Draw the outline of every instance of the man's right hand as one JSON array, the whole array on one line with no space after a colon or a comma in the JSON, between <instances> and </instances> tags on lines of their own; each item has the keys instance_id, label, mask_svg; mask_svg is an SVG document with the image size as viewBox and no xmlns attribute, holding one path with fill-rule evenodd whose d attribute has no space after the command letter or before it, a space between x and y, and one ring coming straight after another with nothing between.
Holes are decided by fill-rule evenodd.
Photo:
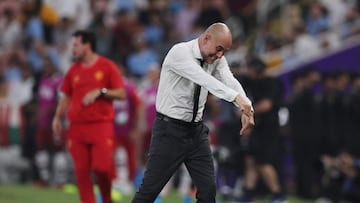
<instances>
[{"instance_id":1,"label":"man's right hand","mask_svg":"<svg viewBox=\"0 0 360 203\"><path fill-rule=\"evenodd\" d=\"M52 123L52 127L54 134L58 135L60 134L62 129L61 120L59 117L55 116Z\"/></svg>"},{"instance_id":2,"label":"man's right hand","mask_svg":"<svg viewBox=\"0 0 360 203\"><path fill-rule=\"evenodd\" d=\"M244 134L246 130L251 128L255 125L254 118L254 113L253 108L249 102L242 97L238 95L235 99L235 102L239 105L240 109L241 119L242 124L242 128L240 131L240 135L244 135Z\"/></svg>"},{"instance_id":3,"label":"man's right hand","mask_svg":"<svg viewBox=\"0 0 360 203\"><path fill-rule=\"evenodd\" d=\"M240 108L240 110L242 114L245 114L249 116L250 118L253 114L253 107L248 103L250 102L239 95L235 98L236 105L237 104Z\"/></svg>"},{"instance_id":4,"label":"man's right hand","mask_svg":"<svg viewBox=\"0 0 360 203\"><path fill-rule=\"evenodd\" d=\"M248 132L250 131L255 124L254 121L253 112L250 116L246 114L242 113L241 116L242 127L240 131L240 135L245 135L249 134Z\"/></svg>"}]
</instances>

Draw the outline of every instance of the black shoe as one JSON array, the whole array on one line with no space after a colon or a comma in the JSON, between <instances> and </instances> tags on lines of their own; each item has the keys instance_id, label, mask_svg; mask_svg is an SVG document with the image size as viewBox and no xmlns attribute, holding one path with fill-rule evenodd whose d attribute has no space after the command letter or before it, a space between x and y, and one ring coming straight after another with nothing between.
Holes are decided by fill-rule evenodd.
<instances>
[{"instance_id":1,"label":"black shoe","mask_svg":"<svg viewBox=\"0 0 360 203\"><path fill-rule=\"evenodd\" d=\"M277 193L279 194L273 194L270 202L273 203L285 203L287 202L285 196L281 193Z\"/></svg>"}]
</instances>

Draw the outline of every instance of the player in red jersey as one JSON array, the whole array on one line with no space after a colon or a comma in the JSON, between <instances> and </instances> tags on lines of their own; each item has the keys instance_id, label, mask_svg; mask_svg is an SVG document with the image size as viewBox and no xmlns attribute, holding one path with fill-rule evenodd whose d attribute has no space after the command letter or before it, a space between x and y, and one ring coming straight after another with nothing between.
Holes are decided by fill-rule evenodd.
<instances>
[{"instance_id":1,"label":"player in red jersey","mask_svg":"<svg viewBox=\"0 0 360 203\"><path fill-rule=\"evenodd\" d=\"M63 95L60 100L53 121L52 126L55 133L61 132L61 118L67 111L70 124L67 134L67 146L73 159L75 166L75 172L80 198L83 203L95 203L95 199L91 174L91 170L95 173L97 182L102 196L103 203L111 203L111 182L114 175L114 165L113 161L114 149L114 131L113 126L114 112L112 100L117 99L125 99L126 95L124 87L124 83L120 71L113 62L103 57L96 54L96 39L93 33L86 31L76 31L73 35L73 45L72 49L75 62L65 76L61 89Z\"/></svg>"}]
</instances>

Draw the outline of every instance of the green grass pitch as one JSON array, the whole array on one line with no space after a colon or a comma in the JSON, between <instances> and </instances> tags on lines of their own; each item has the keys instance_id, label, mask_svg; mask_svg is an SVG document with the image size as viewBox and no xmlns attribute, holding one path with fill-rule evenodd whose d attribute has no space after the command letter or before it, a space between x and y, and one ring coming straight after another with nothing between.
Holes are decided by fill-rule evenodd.
<instances>
[{"instance_id":1,"label":"green grass pitch","mask_svg":"<svg viewBox=\"0 0 360 203\"><path fill-rule=\"evenodd\" d=\"M76 191L70 192L65 192L64 190L49 188L42 188L36 187L29 185L0 185L0 203L80 203ZM162 203L182 203L182 199L179 195L175 193L171 193L162 200ZM128 196L120 195L120 199L116 199L115 203L130 203L132 195ZM298 199L292 197L288 197L287 202L290 203L311 203L315 201L306 201ZM267 201L262 200L258 200L257 203L262 203ZM221 203L225 203L227 202L219 200ZM195 200L192 201L195 203Z\"/></svg>"}]
</instances>

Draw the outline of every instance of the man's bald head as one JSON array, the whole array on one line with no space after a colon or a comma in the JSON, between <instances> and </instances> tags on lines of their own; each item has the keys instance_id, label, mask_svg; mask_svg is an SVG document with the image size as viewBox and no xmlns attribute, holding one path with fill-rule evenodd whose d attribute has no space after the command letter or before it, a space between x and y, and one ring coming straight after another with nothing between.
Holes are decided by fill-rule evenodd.
<instances>
[{"instance_id":1,"label":"man's bald head","mask_svg":"<svg viewBox=\"0 0 360 203\"><path fill-rule=\"evenodd\" d=\"M217 59L222 57L226 51L230 49L232 45L232 35L230 30L225 23L214 23L208 27L200 38L199 43L201 52L203 57L207 62L211 64L212 63Z\"/></svg>"},{"instance_id":2,"label":"man's bald head","mask_svg":"<svg viewBox=\"0 0 360 203\"><path fill-rule=\"evenodd\" d=\"M232 35L230 29L228 28L226 24L222 23L215 23L211 25L206 29L205 34L208 34L213 36L217 38L218 39L222 38L221 39L229 41L231 44L232 40Z\"/></svg>"}]
</instances>

